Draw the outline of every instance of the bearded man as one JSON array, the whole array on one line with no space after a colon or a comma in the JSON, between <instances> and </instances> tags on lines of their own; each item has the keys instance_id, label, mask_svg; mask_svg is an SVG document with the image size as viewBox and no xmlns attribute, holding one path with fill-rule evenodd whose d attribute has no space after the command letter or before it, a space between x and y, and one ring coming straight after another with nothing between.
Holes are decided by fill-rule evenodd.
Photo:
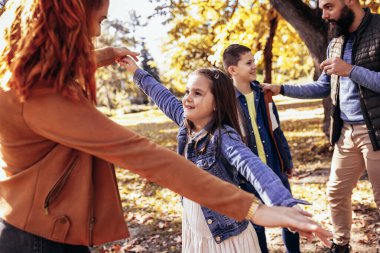
<instances>
[{"instance_id":1,"label":"bearded man","mask_svg":"<svg viewBox=\"0 0 380 253\"><path fill-rule=\"evenodd\" d=\"M332 103L330 133L330 141L334 148L329 181L327 187L332 219L334 235L334 241L330 252L337 253L343 253L350 252L349 242L352 219L352 208L351 199L352 191L365 169L367 171L372 187L375 201L379 211L380 203L380 53L380 15L370 13L369 9L362 9L358 0L319 0L319 6L322 10L322 18L329 23L329 33L332 39L327 50L327 59L321 63L322 73L318 80L312 83L300 85L267 85L263 89L270 90L276 95L280 93L287 96L299 98L321 98L331 95Z\"/></svg>"}]
</instances>

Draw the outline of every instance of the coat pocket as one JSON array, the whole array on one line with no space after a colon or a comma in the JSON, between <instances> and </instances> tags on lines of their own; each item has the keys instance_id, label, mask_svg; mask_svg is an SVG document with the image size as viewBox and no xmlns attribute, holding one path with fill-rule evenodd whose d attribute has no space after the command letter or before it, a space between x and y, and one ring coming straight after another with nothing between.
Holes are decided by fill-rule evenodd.
<instances>
[{"instance_id":1,"label":"coat pocket","mask_svg":"<svg viewBox=\"0 0 380 253\"><path fill-rule=\"evenodd\" d=\"M48 215L49 213L49 208L52 202L58 197L65 185L71 173L76 166L78 162L79 158L79 155L75 155L69 163L69 164L63 173L54 185L47 195L44 202L44 209L46 214Z\"/></svg>"},{"instance_id":2,"label":"coat pocket","mask_svg":"<svg viewBox=\"0 0 380 253\"><path fill-rule=\"evenodd\" d=\"M71 225L69 218L65 216L56 217L56 218L54 222L54 226L51 235L51 239L61 241L65 241L69 230Z\"/></svg>"}]
</instances>

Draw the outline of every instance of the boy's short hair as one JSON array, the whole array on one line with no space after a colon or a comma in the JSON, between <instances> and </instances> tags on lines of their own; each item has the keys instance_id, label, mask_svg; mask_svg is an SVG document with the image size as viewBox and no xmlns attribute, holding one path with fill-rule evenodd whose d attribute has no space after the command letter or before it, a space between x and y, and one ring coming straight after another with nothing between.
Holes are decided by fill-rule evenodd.
<instances>
[{"instance_id":1,"label":"boy's short hair","mask_svg":"<svg viewBox=\"0 0 380 253\"><path fill-rule=\"evenodd\" d=\"M244 53L251 52L251 49L243 45L237 44L231 44L224 50L223 55L223 65L226 72L228 73L228 70L227 70L229 66L237 66L239 61Z\"/></svg>"}]
</instances>

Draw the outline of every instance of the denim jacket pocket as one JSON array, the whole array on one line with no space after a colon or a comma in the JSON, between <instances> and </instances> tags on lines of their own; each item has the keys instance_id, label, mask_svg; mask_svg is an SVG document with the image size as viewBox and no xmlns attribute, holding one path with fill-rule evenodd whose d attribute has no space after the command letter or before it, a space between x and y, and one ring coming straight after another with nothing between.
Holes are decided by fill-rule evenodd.
<instances>
[{"instance_id":1,"label":"denim jacket pocket","mask_svg":"<svg viewBox=\"0 0 380 253\"><path fill-rule=\"evenodd\" d=\"M196 165L200 168L204 169L205 170L210 170L216 163L216 159L214 155L200 155L197 160L196 163Z\"/></svg>"}]
</instances>

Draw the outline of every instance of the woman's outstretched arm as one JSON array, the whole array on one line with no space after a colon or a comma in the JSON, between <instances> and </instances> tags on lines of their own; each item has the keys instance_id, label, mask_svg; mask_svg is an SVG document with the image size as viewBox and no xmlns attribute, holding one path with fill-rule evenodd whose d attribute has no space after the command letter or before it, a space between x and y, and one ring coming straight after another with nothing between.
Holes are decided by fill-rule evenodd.
<instances>
[{"instance_id":1,"label":"woman's outstretched arm","mask_svg":"<svg viewBox=\"0 0 380 253\"><path fill-rule=\"evenodd\" d=\"M116 47L106 46L108 47L99 48L94 50L94 52L96 63L98 68L101 67L107 66L114 63L120 59L126 56L131 56L134 60L138 61L137 55L138 57L139 53L135 52L132 51L125 47Z\"/></svg>"}]
</instances>

